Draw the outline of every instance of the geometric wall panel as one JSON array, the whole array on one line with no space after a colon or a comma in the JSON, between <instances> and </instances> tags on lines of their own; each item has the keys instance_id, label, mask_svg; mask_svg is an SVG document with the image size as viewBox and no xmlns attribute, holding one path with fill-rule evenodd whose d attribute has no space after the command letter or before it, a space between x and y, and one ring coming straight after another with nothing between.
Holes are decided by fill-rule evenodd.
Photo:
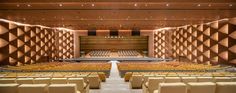
<instances>
[{"instance_id":1,"label":"geometric wall panel","mask_svg":"<svg viewBox=\"0 0 236 93\"><path fill-rule=\"evenodd\" d=\"M0 21L0 65L13 65L18 66L26 64L31 64L41 62L47 62L55 60L53 59L64 58L73 58L73 49L74 51L73 44L73 33L68 31L60 31L61 34L62 32L62 38L59 38L61 39L63 44L59 44L56 42L57 36L55 36L55 32L56 34L58 30L54 29L41 27L37 26L19 26L13 23L3 22L5 21ZM62 55L60 56L56 56L56 52L58 51L56 47L62 47Z\"/></svg>"},{"instance_id":2,"label":"geometric wall panel","mask_svg":"<svg viewBox=\"0 0 236 93\"><path fill-rule=\"evenodd\" d=\"M191 25L179 27L171 31L172 35L170 36L163 36L166 37L172 37L172 57L178 59L179 57L183 57L187 58L190 62L194 62L207 64L211 63L212 64L232 64L236 65L236 18L230 18L232 19L216 21L207 24ZM160 35L160 33L170 32L170 31L166 30L167 31L158 32L154 34L155 40L154 38L154 43L155 47L154 48L156 57L161 57L165 55L165 53L162 53L161 47L167 43L165 42L160 40L163 35Z\"/></svg>"}]
</instances>

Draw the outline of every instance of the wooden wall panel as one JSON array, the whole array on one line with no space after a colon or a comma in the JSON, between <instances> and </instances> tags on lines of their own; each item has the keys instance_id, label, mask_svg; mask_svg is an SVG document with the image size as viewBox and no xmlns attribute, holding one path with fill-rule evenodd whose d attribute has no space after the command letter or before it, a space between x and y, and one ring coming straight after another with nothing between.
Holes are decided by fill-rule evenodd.
<instances>
[{"instance_id":1,"label":"wooden wall panel","mask_svg":"<svg viewBox=\"0 0 236 93\"><path fill-rule=\"evenodd\" d=\"M0 21L0 65L11 65L18 66L26 64L31 64L39 62L47 62L52 61L57 58L72 58L74 54L73 53L73 34L72 32L64 31L60 31L58 32L62 33L62 37L58 39L55 35L56 32L57 34L57 30L49 28L47 28L36 26L30 26L16 25L16 24L3 21ZM56 46L58 47L62 47L63 49L62 50L63 56L56 56L57 52ZM63 44L57 44L56 38L57 40L62 40Z\"/></svg>"}]
</instances>

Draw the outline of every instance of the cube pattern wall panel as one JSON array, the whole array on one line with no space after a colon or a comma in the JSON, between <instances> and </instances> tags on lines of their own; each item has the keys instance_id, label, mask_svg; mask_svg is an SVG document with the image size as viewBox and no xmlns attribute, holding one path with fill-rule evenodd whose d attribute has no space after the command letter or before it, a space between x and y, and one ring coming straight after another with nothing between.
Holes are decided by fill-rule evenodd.
<instances>
[{"instance_id":1,"label":"cube pattern wall panel","mask_svg":"<svg viewBox=\"0 0 236 93\"><path fill-rule=\"evenodd\" d=\"M65 31L61 30L57 30L56 33L56 42L57 42L56 44L57 48L56 46L57 51L57 55L56 55L58 59L63 59L61 58L65 59L69 58L73 58L74 51L72 50L74 50L73 43L74 41L73 36L73 32Z\"/></svg>"},{"instance_id":2,"label":"cube pattern wall panel","mask_svg":"<svg viewBox=\"0 0 236 93\"><path fill-rule=\"evenodd\" d=\"M182 56L187 57L188 61L199 63L203 63L210 64L208 63L215 64L235 64L236 58L235 54L236 52L236 37L235 39L236 33L236 25L235 19L230 19L228 20L218 21L212 22L208 24L192 25L189 26L179 27L172 32L173 34L172 38L173 50L173 57L175 58L179 58L177 57Z\"/></svg>"},{"instance_id":3,"label":"cube pattern wall panel","mask_svg":"<svg viewBox=\"0 0 236 93\"><path fill-rule=\"evenodd\" d=\"M11 23L5 22L1 22L0 20L0 65L14 65L19 66L25 64L32 64L38 62L44 62L53 61L54 59L65 58L72 58L73 56L73 34L72 32L64 31L59 31L55 29L41 27L35 26L21 26ZM60 56L55 56L59 53ZM56 47L60 47L58 49L58 51ZM57 53L55 52L60 51ZM59 33L59 35L56 34Z\"/></svg>"},{"instance_id":4,"label":"cube pattern wall panel","mask_svg":"<svg viewBox=\"0 0 236 93\"><path fill-rule=\"evenodd\" d=\"M172 50L172 46L171 42L172 44L172 38L171 40L172 32L170 31L163 30L159 31L155 31L154 34L154 56L160 58L172 58L172 53L173 55Z\"/></svg>"}]
</instances>

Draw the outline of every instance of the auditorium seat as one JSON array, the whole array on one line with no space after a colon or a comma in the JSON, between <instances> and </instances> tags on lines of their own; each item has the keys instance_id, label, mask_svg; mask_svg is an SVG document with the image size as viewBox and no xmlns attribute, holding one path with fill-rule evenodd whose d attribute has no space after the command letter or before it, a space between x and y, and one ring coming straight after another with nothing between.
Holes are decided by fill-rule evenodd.
<instances>
[{"instance_id":1,"label":"auditorium seat","mask_svg":"<svg viewBox=\"0 0 236 93\"><path fill-rule=\"evenodd\" d=\"M50 84L51 83L51 79L49 78L35 78L34 80L34 84Z\"/></svg>"},{"instance_id":2,"label":"auditorium seat","mask_svg":"<svg viewBox=\"0 0 236 93\"><path fill-rule=\"evenodd\" d=\"M154 93L187 93L187 88L186 84L182 83L160 83L159 86L158 90L155 90Z\"/></svg>"},{"instance_id":3,"label":"auditorium seat","mask_svg":"<svg viewBox=\"0 0 236 93\"><path fill-rule=\"evenodd\" d=\"M164 83L165 79L162 77L150 77L149 76L148 81L149 82L143 83L142 89L143 87L143 93L153 93L155 89L156 90L157 90L159 86L160 83Z\"/></svg>"},{"instance_id":4,"label":"auditorium seat","mask_svg":"<svg viewBox=\"0 0 236 93\"><path fill-rule=\"evenodd\" d=\"M126 82L128 82L132 76L132 72L126 72L124 76L125 83Z\"/></svg>"},{"instance_id":5,"label":"auditorium seat","mask_svg":"<svg viewBox=\"0 0 236 93\"><path fill-rule=\"evenodd\" d=\"M231 77L232 81L232 82L236 82L236 77Z\"/></svg>"},{"instance_id":6,"label":"auditorium seat","mask_svg":"<svg viewBox=\"0 0 236 93\"><path fill-rule=\"evenodd\" d=\"M51 80L51 84L67 84L67 78L52 78Z\"/></svg>"},{"instance_id":7,"label":"auditorium seat","mask_svg":"<svg viewBox=\"0 0 236 93\"><path fill-rule=\"evenodd\" d=\"M92 89L99 89L101 87L101 83L100 79L98 75L89 75L88 79L89 83L89 88Z\"/></svg>"},{"instance_id":8,"label":"auditorium seat","mask_svg":"<svg viewBox=\"0 0 236 93\"><path fill-rule=\"evenodd\" d=\"M129 83L130 87L130 88L134 89L137 88L141 88L142 87L142 83L143 79L142 75L132 75L132 76L129 81L130 85Z\"/></svg>"},{"instance_id":9,"label":"auditorium seat","mask_svg":"<svg viewBox=\"0 0 236 93\"><path fill-rule=\"evenodd\" d=\"M104 82L106 81L106 76L104 72L97 72L97 74L98 74L101 81Z\"/></svg>"},{"instance_id":10,"label":"auditorium seat","mask_svg":"<svg viewBox=\"0 0 236 93\"><path fill-rule=\"evenodd\" d=\"M48 89L47 84L23 84L18 87L19 92L17 93L48 93Z\"/></svg>"},{"instance_id":11,"label":"auditorium seat","mask_svg":"<svg viewBox=\"0 0 236 93\"><path fill-rule=\"evenodd\" d=\"M143 83L146 83L148 80L148 78L153 77L155 77L155 75L143 75Z\"/></svg>"},{"instance_id":12,"label":"auditorium seat","mask_svg":"<svg viewBox=\"0 0 236 93\"><path fill-rule=\"evenodd\" d=\"M0 84L0 92L3 93L18 93L18 84Z\"/></svg>"},{"instance_id":13,"label":"auditorium seat","mask_svg":"<svg viewBox=\"0 0 236 93\"><path fill-rule=\"evenodd\" d=\"M214 77L214 81L217 82L231 82L232 81L230 77Z\"/></svg>"},{"instance_id":14,"label":"auditorium seat","mask_svg":"<svg viewBox=\"0 0 236 93\"><path fill-rule=\"evenodd\" d=\"M193 82L197 82L197 78L195 77L181 77L182 82L185 83Z\"/></svg>"},{"instance_id":15,"label":"auditorium seat","mask_svg":"<svg viewBox=\"0 0 236 93\"><path fill-rule=\"evenodd\" d=\"M214 82L214 81L213 77L197 77L199 83L200 82Z\"/></svg>"},{"instance_id":16,"label":"auditorium seat","mask_svg":"<svg viewBox=\"0 0 236 93\"><path fill-rule=\"evenodd\" d=\"M34 79L32 78L17 78L16 81L18 84L33 84L34 83Z\"/></svg>"},{"instance_id":17,"label":"auditorium seat","mask_svg":"<svg viewBox=\"0 0 236 93\"><path fill-rule=\"evenodd\" d=\"M14 78L0 78L0 84L15 83L16 83L16 79Z\"/></svg>"},{"instance_id":18,"label":"auditorium seat","mask_svg":"<svg viewBox=\"0 0 236 93\"><path fill-rule=\"evenodd\" d=\"M81 92L79 93L89 93L89 84L86 84L83 79L84 78L68 78L68 83L70 83L68 84L73 83L77 85L77 90Z\"/></svg>"},{"instance_id":19,"label":"auditorium seat","mask_svg":"<svg viewBox=\"0 0 236 93\"><path fill-rule=\"evenodd\" d=\"M236 82L216 82L216 93L235 93L236 91Z\"/></svg>"},{"instance_id":20,"label":"auditorium seat","mask_svg":"<svg viewBox=\"0 0 236 93\"><path fill-rule=\"evenodd\" d=\"M188 87L188 93L215 93L216 85L215 83L211 82L190 82L192 83L187 83Z\"/></svg>"},{"instance_id":21,"label":"auditorium seat","mask_svg":"<svg viewBox=\"0 0 236 93\"><path fill-rule=\"evenodd\" d=\"M48 90L49 92L47 93L81 93L78 91L77 90L76 84L52 84L48 86Z\"/></svg>"},{"instance_id":22,"label":"auditorium seat","mask_svg":"<svg viewBox=\"0 0 236 93\"><path fill-rule=\"evenodd\" d=\"M181 78L179 77L165 77L165 83L172 83L181 82Z\"/></svg>"}]
</instances>

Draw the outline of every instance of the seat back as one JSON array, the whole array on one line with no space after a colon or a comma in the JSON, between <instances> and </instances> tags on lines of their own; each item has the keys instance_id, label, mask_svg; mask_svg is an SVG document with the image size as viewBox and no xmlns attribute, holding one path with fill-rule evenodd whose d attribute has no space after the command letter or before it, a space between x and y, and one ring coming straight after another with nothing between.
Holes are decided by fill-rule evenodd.
<instances>
[{"instance_id":1,"label":"seat back","mask_svg":"<svg viewBox=\"0 0 236 93\"><path fill-rule=\"evenodd\" d=\"M188 83L188 93L215 93L216 85L215 83L211 82L190 82L192 83Z\"/></svg>"},{"instance_id":2,"label":"seat back","mask_svg":"<svg viewBox=\"0 0 236 93\"><path fill-rule=\"evenodd\" d=\"M158 89L160 83L164 83L165 79L162 77L149 77L148 80L148 89L149 93L153 93L153 91Z\"/></svg>"},{"instance_id":3,"label":"seat back","mask_svg":"<svg viewBox=\"0 0 236 93\"><path fill-rule=\"evenodd\" d=\"M236 91L236 82L216 82L216 93L235 93Z\"/></svg>"},{"instance_id":4,"label":"seat back","mask_svg":"<svg viewBox=\"0 0 236 93\"><path fill-rule=\"evenodd\" d=\"M51 84L67 84L67 78L52 78L51 80Z\"/></svg>"},{"instance_id":5,"label":"seat back","mask_svg":"<svg viewBox=\"0 0 236 93\"><path fill-rule=\"evenodd\" d=\"M76 84L52 84L48 86L48 90L49 92L47 93L76 93L77 91Z\"/></svg>"},{"instance_id":6,"label":"seat back","mask_svg":"<svg viewBox=\"0 0 236 93\"><path fill-rule=\"evenodd\" d=\"M79 90L83 90L86 85L84 82L83 78L69 78L68 81L69 85L71 83L75 83L77 86L78 91Z\"/></svg>"},{"instance_id":7,"label":"seat back","mask_svg":"<svg viewBox=\"0 0 236 93\"><path fill-rule=\"evenodd\" d=\"M16 83L16 79L14 78L1 78L0 80L0 84L7 84L12 83Z\"/></svg>"},{"instance_id":8,"label":"seat back","mask_svg":"<svg viewBox=\"0 0 236 93\"><path fill-rule=\"evenodd\" d=\"M48 91L47 84L23 84L19 86L18 90L19 92L17 93L47 93Z\"/></svg>"},{"instance_id":9,"label":"seat back","mask_svg":"<svg viewBox=\"0 0 236 93\"><path fill-rule=\"evenodd\" d=\"M193 82L197 82L197 78L195 77L181 77L182 82L184 83Z\"/></svg>"},{"instance_id":10,"label":"seat back","mask_svg":"<svg viewBox=\"0 0 236 93\"><path fill-rule=\"evenodd\" d=\"M200 82L214 82L214 81L213 77L197 77L199 83Z\"/></svg>"},{"instance_id":11,"label":"seat back","mask_svg":"<svg viewBox=\"0 0 236 93\"><path fill-rule=\"evenodd\" d=\"M98 75L90 75L88 78L89 84L91 89L92 88L100 88L100 79Z\"/></svg>"},{"instance_id":12,"label":"seat back","mask_svg":"<svg viewBox=\"0 0 236 93\"><path fill-rule=\"evenodd\" d=\"M165 79L165 83L172 83L181 82L181 78L179 77L166 77Z\"/></svg>"},{"instance_id":13,"label":"seat back","mask_svg":"<svg viewBox=\"0 0 236 93\"><path fill-rule=\"evenodd\" d=\"M232 81L230 77L214 77L214 81L217 82L231 82Z\"/></svg>"},{"instance_id":14,"label":"seat back","mask_svg":"<svg viewBox=\"0 0 236 93\"><path fill-rule=\"evenodd\" d=\"M160 83L158 91L158 93L187 93L187 86L183 83Z\"/></svg>"},{"instance_id":15,"label":"seat back","mask_svg":"<svg viewBox=\"0 0 236 93\"><path fill-rule=\"evenodd\" d=\"M51 79L49 78L35 78L34 80L34 84L50 84Z\"/></svg>"},{"instance_id":16,"label":"seat back","mask_svg":"<svg viewBox=\"0 0 236 93\"><path fill-rule=\"evenodd\" d=\"M20 78L16 79L16 82L19 84L33 84L34 83L34 79L32 78Z\"/></svg>"},{"instance_id":17,"label":"seat back","mask_svg":"<svg viewBox=\"0 0 236 93\"><path fill-rule=\"evenodd\" d=\"M0 92L3 93L17 93L18 89L18 84L0 84Z\"/></svg>"}]
</instances>

